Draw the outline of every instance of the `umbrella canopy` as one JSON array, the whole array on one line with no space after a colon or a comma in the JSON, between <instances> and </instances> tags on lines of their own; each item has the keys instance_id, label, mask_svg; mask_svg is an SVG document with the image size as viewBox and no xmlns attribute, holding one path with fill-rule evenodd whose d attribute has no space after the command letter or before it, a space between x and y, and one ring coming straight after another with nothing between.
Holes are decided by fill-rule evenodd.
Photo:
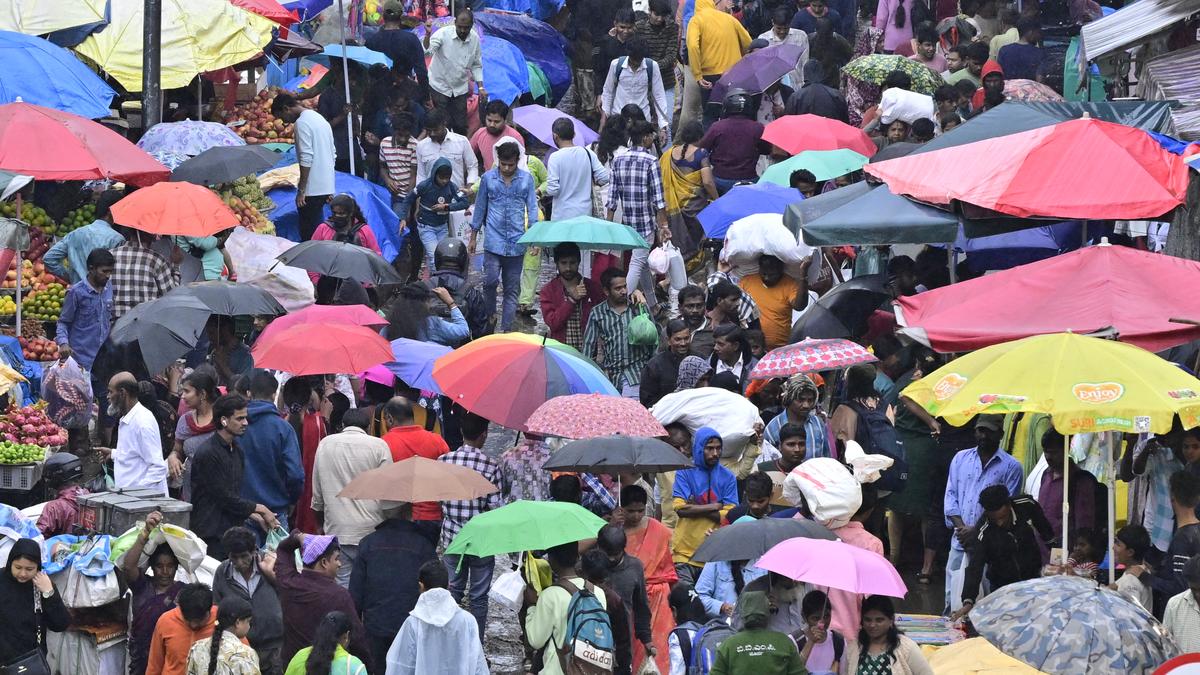
<instances>
[{"instance_id":1,"label":"umbrella canopy","mask_svg":"<svg viewBox=\"0 0 1200 675\"><path fill-rule=\"evenodd\" d=\"M118 134L104 126L79 116L27 103L0 104L0 169L43 180L79 180L112 179L143 187L165 179L170 175L168 169Z\"/></svg>"},{"instance_id":2,"label":"umbrella canopy","mask_svg":"<svg viewBox=\"0 0 1200 675\"><path fill-rule=\"evenodd\" d=\"M764 355L753 368L750 375L752 379L768 379L780 377L788 377L794 374L846 368L856 364L874 362L878 359L859 344L843 339L806 339L800 342L774 349Z\"/></svg>"},{"instance_id":3,"label":"umbrella canopy","mask_svg":"<svg viewBox=\"0 0 1200 675\"><path fill-rule=\"evenodd\" d=\"M498 492L498 487L488 481L478 472L465 466L415 456L399 462L391 463L358 474L337 494L338 498L403 502L421 502L476 499Z\"/></svg>"},{"instance_id":4,"label":"umbrella canopy","mask_svg":"<svg viewBox=\"0 0 1200 675\"><path fill-rule=\"evenodd\" d=\"M441 390L433 376L433 369L437 359L451 352L451 348L443 345L404 338L400 338L390 342L394 359L384 364L388 370L411 387L441 393Z\"/></svg>"},{"instance_id":5,"label":"umbrella canopy","mask_svg":"<svg viewBox=\"0 0 1200 675\"><path fill-rule=\"evenodd\" d=\"M982 598L971 611L972 622L979 634L1004 653L1045 672L1087 675L1148 672L1179 653L1179 648L1168 632L1144 609L1121 594L1084 578L1065 575L1055 575L1009 584Z\"/></svg>"},{"instance_id":6,"label":"umbrella canopy","mask_svg":"<svg viewBox=\"0 0 1200 675\"><path fill-rule=\"evenodd\" d=\"M715 239L723 239L733 223L748 216L759 214L784 214L788 206L804 199L798 190L787 187L782 187L769 182L750 185L737 185L704 208L697 216L706 236Z\"/></svg>"},{"instance_id":7,"label":"umbrella canopy","mask_svg":"<svg viewBox=\"0 0 1200 675\"><path fill-rule=\"evenodd\" d=\"M651 247L646 240L631 227L589 216L577 216L569 219L557 221L540 221L526 231L517 242L523 244L536 246L551 247L564 242L575 242L582 250L621 250L646 249Z\"/></svg>"},{"instance_id":8,"label":"umbrella canopy","mask_svg":"<svg viewBox=\"0 0 1200 675\"><path fill-rule=\"evenodd\" d=\"M955 200L1018 217L1049 217L1091 219L1136 219L1160 217L1183 202L1187 186L1187 167L1179 156L1169 153L1143 131L1094 119L1082 119L927 153L921 153L866 166L866 172L886 182L893 192L934 204L949 204ZM1054 178L1070 174L1070 185Z\"/></svg>"},{"instance_id":9,"label":"umbrella canopy","mask_svg":"<svg viewBox=\"0 0 1200 675\"><path fill-rule=\"evenodd\" d=\"M565 93L571 81L571 70L568 55L572 49L565 37L547 22L521 13L491 12L476 12L474 24L484 40L490 37L498 37L510 42L520 50L525 60L538 66L549 82L554 100L560 99ZM577 133L576 144L583 145Z\"/></svg>"},{"instance_id":10,"label":"umbrella canopy","mask_svg":"<svg viewBox=\"0 0 1200 675\"><path fill-rule=\"evenodd\" d=\"M799 170L806 170L811 172L817 181L826 181L861 169L868 161L866 157L852 150L842 148L834 150L815 150L805 151L783 161L772 165L760 176L759 183L766 182L790 188L790 177L793 172Z\"/></svg>"},{"instance_id":11,"label":"umbrella canopy","mask_svg":"<svg viewBox=\"0 0 1200 675\"><path fill-rule=\"evenodd\" d=\"M474 555L480 557L531 550L542 550L564 544L594 537L607 522L578 505L567 502L540 502L517 500L498 509L476 515L466 523L444 552L450 555Z\"/></svg>"},{"instance_id":12,"label":"umbrella canopy","mask_svg":"<svg viewBox=\"0 0 1200 675\"><path fill-rule=\"evenodd\" d=\"M514 124L521 127L536 138L552 148L555 146L551 127L556 120L564 117L571 120L575 129L575 137L572 142L579 146L588 145L599 139L599 135L584 123L571 116L556 110L534 104L514 108L512 112Z\"/></svg>"},{"instance_id":13,"label":"umbrella canopy","mask_svg":"<svg viewBox=\"0 0 1200 675\"><path fill-rule=\"evenodd\" d=\"M169 295L185 295L197 298L211 309L213 313L226 316L249 315L276 316L287 312L270 293L253 285L226 281L206 281L190 283L172 290Z\"/></svg>"},{"instance_id":14,"label":"umbrella canopy","mask_svg":"<svg viewBox=\"0 0 1200 675\"><path fill-rule=\"evenodd\" d=\"M0 4L0 29L22 33L28 35L44 35L53 32L86 26L106 24L106 10L109 0L75 0L63 3L48 3L43 0L8 0Z\"/></svg>"},{"instance_id":15,"label":"umbrella canopy","mask_svg":"<svg viewBox=\"0 0 1200 675\"><path fill-rule=\"evenodd\" d=\"M251 351L256 367L276 369L296 375L358 373L393 359L390 344L374 330L365 326L320 324L300 324L257 339Z\"/></svg>"},{"instance_id":16,"label":"umbrella canopy","mask_svg":"<svg viewBox=\"0 0 1200 675\"><path fill-rule=\"evenodd\" d=\"M1064 102L1063 96L1048 86L1036 81L1025 79L1005 79L1003 92L1008 101L1047 102Z\"/></svg>"},{"instance_id":17,"label":"umbrella canopy","mask_svg":"<svg viewBox=\"0 0 1200 675\"><path fill-rule=\"evenodd\" d=\"M93 119L107 116L111 102L116 92L68 51L44 39L14 32L0 31L0 57L6 65L0 72L0 102L7 103L18 100L55 109Z\"/></svg>"},{"instance_id":18,"label":"umbrella canopy","mask_svg":"<svg viewBox=\"0 0 1200 675\"><path fill-rule=\"evenodd\" d=\"M799 61L805 54L807 50L797 45L783 43L763 48L746 55L724 73L712 87L711 100L723 101L727 92L740 88L749 94L761 93L796 68Z\"/></svg>"},{"instance_id":19,"label":"umbrella canopy","mask_svg":"<svg viewBox=\"0 0 1200 675\"><path fill-rule=\"evenodd\" d=\"M935 675L1045 675L1043 672L1005 654L982 637L972 638L940 648L929 659L929 665Z\"/></svg>"},{"instance_id":20,"label":"umbrella canopy","mask_svg":"<svg viewBox=\"0 0 1200 675\"><path fill-rule=\"evenodd\" d=\"M1167 433L1178 413L1186 429L1200 424L1200 380L1152 353L1132 345L1069 333L1057 333L1030 337L980 349L955 360L906 387L903 393L934 416L943 417L952 425L961 426L977 414L1032 412L1050 415L1055 428L1063 434L1105 431Z\"/></svg>"},{"instance_id":21,"label":"umbrella canopy","mask_svg":"<svg viewBox=\"0 0 1200 675\"><path fill-rule=\"evenodd\" d=\"M852 59L841 69L845 75L871 84L882 85L889 73L898 70L908 75L912 81L912 91L928 95L932 95L936 89L945 83L941 76L923 64L900 55L884 54L869 54Z\"/></svg>"},{"instance_id":22,"label":"umbrella canopy","mask_svg":"<svg viewBox=\"0 0 1200 675\"><path fill-rule=\"evenodd\" d=\"M432 375L445 394L467 409L503 426L523 430L531 414L546 401L557 396L580 393L619 394L612 384L594 364L571 347L550 339L515 333L482 337L438 359Z\"/></svg>"},{"instance_id":23,"label":"umbrella canopy","mask_svg":"<svg viewBox=\"0 0 1200 675\"><path fill-rule=\"evenodd\" d=\"M975 274L981 275L992 270L1002 270L1043 260L1078 248L1081 242L1082 224L1077 221L1066 221L1048 225L1023 228L991 235L967 238L964 227L955 243L955 249L965 253L967 266Z\"/></svg>"},{"instance_id":24,"label":"umbrella canopy","mask_svg":"<svg viewBox=\"0 0 1200 675\"><path fill-rule=\"evenodd\" d=\"M526 424L527 431L541 435L575 439L602 437L617 434L636 437L658 437L666 435L666 430L651 413L636 400L617 396L598 394L575 394L552 398L538 407L529 418Z\"/></svg>"},{"instance_id":25,"label":"umbrella canopy","mask_svg":"<svg viewBox=\"0 0 1200 675\"><path fill-rule=\"evenodd\" d=\"M788 153L793 155L809 150L822 150L849 149L867 157L874 155L877 150L876 146L862 130L840 121L811 114L781 116L767 125L762 136L762 140L773 144Z\"/></svg>"},{"instance_id":26,"label":"umbrella canopy","mask_svg":"<svg viewBox=\"0 0 1200 675\"><path fill-rule=\"evenodd\" d=\"M785 226L800 232L805 243L815 246L861 245L943 243L954 241L958 232L958 221L954 214L895 195L887 186L860 181L789 206L784 216Z\"/></svg>"},{"instance_id":27,"label":"umbrella canopy","mask_svg":"<svg viewBox=\"0 0 1200 675\"><path fill-rule=\"evenodd\" d=\"M252 13L257 14L283 26L289 26L301 21L296 11L285 8L275 0L229 0L233 5L240 7Z\"/></svg>"},{"instance_id":28,"label":"umbrella canopy","mask_svg":"<svg viewBox=\"0 0 1200 675\"><path fill-rule=\"evenodd\" d=\"M161 182L149 187L138 190L113 205L112 214L115 223L157 235L205 237L236 227L240 221L230 208L212 190L190 183Z\"/></svg>"},{"instance_id":29,"label":"umbrella canopy","mask_svg":"<svg viewBox=\"0 0 1200 675\"><path fill-rule=\"evenodd\" d=\"M277 257L280 262L312 272L337 278L374 284L402 283L403 279L383 257L368 248L345 242L313 240L296 245Z\"/></svg>"},{"instance_id":30,"label":"umbrella canopy","mask_svg":"<svg viewBox=\"0 0 1200 675\"><path fill-rule=\"evenodd\" d=\"M888 145L880 150L869 160L874 163L880 162L905 156L915 151L924 145L920 143L910 142L896 142Z\"/></svg>"},{"instance_id":31,"label":"umbrella canopy","mask_svg":"<svg viewBox=\"0 0 1200 675\"><path fill-rule=\"evenodd\" d=\"M235 181L239 178L269 169L275 165L279 157L274 151L260 146L242 145L212 147L178 166L172 173L171 181L192 183L205 186L212 186Z\"/></svg>"},{"instance_id":32,"label":"umbrella canopy","mask_svg":"<svg viewBox=\"0 0 1200 675\"><path fill-rule=\"evenodd\" d=\"M138 142L137 146L148 152L168 152L182 155L195 156L215 147L245 146L246 142L227 126L219 123L187 120L179 122L160 123L148 130Z\"/></svg>"},{"instance_id":33,"label":"umbrella canopy","mask_svg":"<svg viewBox=\"0 0 1200 675\"><path fill-rule=\"evenodd\" d=\"M488 36L481 41L482 62L489 100L500 100L511 106L521 95L530 91L529 71L522 53L515 45L499 37Z\"/></svg>"},{"instance_id":34,"label":"umbrella canopy","mask_svg":"<svg viewBox=\"0 0 1200 675\"><path fill-rule=\"evenodd\" d=\"M688 468L693 464L691 457L686 457L672 446L656 438L642 438L623 435L613 435L587 438L569 443L553 454L543 466L544 471L579 471L614 475L624 473L653 473Z\"/></svg>"},{"instance_id":35,"label":"umbrella canopy","mask_svg":"<svg viewBox=\"0 0 1200 675\"><path fill-rule=\"evenodd\" d=\"M389 68L392 66L392 60L386 55L363 46L351 45L344 47L340 44L330 44L324 47L323 55L348 59L368 67L375 65L383 65Z\"/></svg>"},{"instance_id":36,"label":"umbrella canopy","mask_svg":"<svg viewBox=\"0 0 1200 675\"><path fill-rule=\"evenodd\" d=\"M823 525L809 520L789 518L763 518L754 521L738 522L712 531L699 546L692 557L694 561L703 563L719 561L754 560L782 542L798 538L811 539L836 540L836 536Z\"/></svg>"},{"instance_id":37,"label":"umbrella canopy","mask_svg":"<svg viewBox=\"0 0 1200 675\"><path fill-rule=\"evenodd\" d=\"M25 176L5 171L0 171L0 200L6 200L18 191L33 181L33 177Z\"/></svg>"},{"instance_id":38,"label":"umbrella canopy","mask_svg":"<svg viewBox=\"0 0 1200 675\"><path fill-rule=\"evenodd\" d=\"M876 274L855 277L835 287L815 302L794 325L791 334L792 341L797 342L805 338L856 338L867 332L869 316L892 297L886 287L886 275Z\"/></svg>"},{"instance_id":39,"label":"umbrella canopy","mask_svg":"<svg viewBox=\"0 0 1200 675\"><path fill-rule=\"evenodd\" d=\"M883 595L902 598L907 594L907 587L892 564L882 555L843 542L820 539L795 538L781 542L762 555L754 565L758 568L778 573L794 580L854 593Z\"/></svg>"},{"instance_id":40,"label":"umbrella canopy","mask_svg":"<svg viewBox=\"0 0 1200 675\"><path fill-rule=\"evenodd\" d=\"M169 293L159 298L135 306L114 323L109 338L115 345L137 342L148 373L161 373L180 356L195 348L213 311L197 298Z\"/></svg>"},{"instance_id":41,"label":"umbrella canopy","mask_svg":"<svg viewBox=\"0 0 1200 675\"><path fill-rule=\"evenodd\" d=\"M260 334L259 339L294 326L303 324L336 325L380 326L387 325L388 321L365 305L357 304L353 305L312 305L272 320Z\"/></svg>"},{"instance_id":42,"label":"umbrella canopy","mask_svg":"<svg viewBox=\"0 0 1200 675\"><path fill-rule=\"evenodd\" d=\"M164 90L186 87L196 75L232 66L255 57L270 41L276 24L269 19L237 6L227 0L163 0L161 29L161 85ZM89 35L75 50L91 60L130 92L142 92L143 36L144 0L109 0L110 24L103 30Z\"/></svg>"}]
</instances>

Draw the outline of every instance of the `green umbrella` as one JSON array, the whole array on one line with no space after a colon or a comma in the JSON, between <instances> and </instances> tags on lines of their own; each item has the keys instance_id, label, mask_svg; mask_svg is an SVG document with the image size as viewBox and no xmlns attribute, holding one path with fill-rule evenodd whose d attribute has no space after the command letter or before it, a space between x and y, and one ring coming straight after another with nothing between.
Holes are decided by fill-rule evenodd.
<instances>
[{"instance_id":1,"label":"green umbrella","mask_svg":"<svg viewBox=\"0 0 1200 675\"><path fill-rule=\"evenodd\" d=\"M902 71L909 75L912 81L912 91L930 95L944 82L941 76L923 64L903 56L887 54L868 54L852 60L842 68L842 72L848 76L872 84L881 85L888 74L896 70Z\"/></svg>"},{"instance_id":2,"label":"green umbrella","mask_svg":"<svg viewBox=\"0 0 1200 675\"><path fill-rule=\"evenodd\" d=\"M275 142L270 143L264 143L259 146L281 154L286 152L295 146L291 143Z\"/></svg>"},{"instance_id":3,"label":"green umbrella","mask_svg":"<svg viewBox=\"0 0 1200 675\"><path fill-rule=\"evenodd\" d=\"M798 170L809 170L817 181L826 181L861 169L869 159L853 150L841 149L819 151L815 150L804 151L782 162L773 165L764 172L758 182L769 182L785 187L790 187L790 174Z\"/></svg>"},{"instance_id":4,"label":"green umbrella","mask_svg":"<svg viewBox=\"0 0 1200 675\"><path fill-rule=\"evenodd\" d=\"M538 222L521 237L518 243L529 245L550 247L565 242L574 242L583 250L626 250L651 248L645 239L629 226L604 220L589 216L578 216L567 220Z\"/></svg>"},{"instance_id":5,"label":"green umbrella","mask_svg":"<svg viewBox=\"0 0 1200 675\"><path fill-rule=\"evenodd\" d=\"M607 524L604 520L576 504L565 502L541 502L518 500L498 509L480 514L470 519L446 549L445 554L473 555L481 557L532 550L542 550L567 543L595 537L600 528Z\"/></svg>"}]
</instances>

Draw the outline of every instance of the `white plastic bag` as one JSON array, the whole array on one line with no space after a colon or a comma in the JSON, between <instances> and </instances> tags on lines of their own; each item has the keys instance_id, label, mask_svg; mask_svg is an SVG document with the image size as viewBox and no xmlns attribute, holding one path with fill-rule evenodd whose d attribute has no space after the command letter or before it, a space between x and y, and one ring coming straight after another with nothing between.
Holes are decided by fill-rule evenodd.
<instances>
[{"instance_id":1,"label":"white plastic bag","mask_svg":"<svg viewBox=\"0 0 1200 675\"><path fill-rule=\"evenodd\" d=\"M891 467L895 460L885 455L877 454L866 454L862 447L855 441L846 441L846 447L844 455L845 462L851 466L855 478L860 483L869 483L877 481L880 477L882 472Z\"/></svg>"},{"instance_id":2,"label":"white plastic bag","mask_svg":"<svg viewBox=\"0 0 1200 675\"><path fill-rule=\"evenodd\" d=\"M677 291L682 289L688 285L686 266L681 252L668 240L652 250L649 255L648 264L653 273L667 275L672 289Z\"/></svg>"},{"instance_id":3,"label":"white plastic bag","mask_svg":"<svg viewBox=\"0 0 1200 675\"><path fill-rule=\"evenodd\" d=\"M267 291L291 313L315 303L315 288L306 270L283 265L276 260L277 256L294 246L295 242L280 237L253 233L239 226L228 238L225 247L233 263L238 283L248 283Z\"/></svg>"},{"instance_id":4,"label":"white plastic bag","mask_svg":"<svg viewBox=\"0 0 1200 675\"><path fill-rule=\"evenodd\" d=\"M655 274L666 275L669 267L669 261L667 252L664 246L659 246L652 249L648 255L647 263L651 271Z\"/></svg>"},{"instance_id":5,"label":"white plastic bag","mask_svg":"<svg viewBox=\"0 0 1200 675\"><path fill-rule=\"evenodd\" d=\"M723 442L722 458L739 457L747 443L755 436L754 425L762 422L757 408L745 398L723 389L712 387L703 387L669 394L661 399L650 411L661 424L681 423L693 433L701 427L711 427L721 435Z\"/></svg>"},{"instance_id":6,"label":"white plastic bag","mask_svg":"<svg viewBox=\"0 0 1200 675\"><path fill-rule=\"evenodd\" d=\"M658 669L654 658L646 657L637 672L637 675L661 675L661 671Z\"/></svg>"},{"instance_id":7,"label":"white plastic bag","mask_svg":"<svg viewBox=\"0 0 1200 675\"><path fill-rule=\"evenodd\" d=\"M518 570L514 570L505 573L496 578L489 592L489 597L504 606L514 611L519 611L523 603L523 598L526 585L522 572Z\"/></svg>"},{"instance_id":8,"label":"white plastic bag","mask_svg":"<svg viewBox=\"0 0 1200 675\"><path fill-rule=\"evenodd\" d=\"M70 608L79 608L98 607L117 601L121 595L115 572L110 572L106 575L98 577L87 575L72 565L60 574L66 578L65 586L62 591L64 604Z\"/></svg>"},{"instance_id":9,"label":"white plastic bag","mask_svg":"<svg viewBox=\"0 0 1200 675\"><path fill-rule=\"evenodd\" d=\"M861 506L862 499L861 486L852 473L838 460L831 458L814 458L804 462L790 472L784 481L783 496L790 504L799 505L801 497L815 520L833 530L846 525Z\"/></svg>"},{"instance_id":10,"label":"white plastic bag","mask_svg":"<svg viewBox=\"0 0 1200 675\"><path fill-rule=\"evenodd\" d=\"M191 531L169 523L163 523L150 534L139 561L139 567L146 568L150 562L149 554L155 550L161 543L167 543L175 554L181 568L193 575L205 560L207 544ZM138 528L143 526L140 522Z\"/></svg>"},{"instance_id":11,"label":"white plastic bag","mask_svg":"<svg viewBox=\"0 0 1200 675\"><path fill-rule=\"evenodd\" d=\"M801 277L800 264L814 253L814 249L801 241L783 225L783 216L779 214L755 214L734 222L727 232L721 256L731 265L735 274L742 276L758 273L758 259L765 254L778 258L784 263L785 271L797 279Z\"/></svg>"},{"instance_id":12,"label":"white plastic bag","mask_svg":"<svg viewBox=\"0 0 1200 675\"><path fill-rule=\"evenodd\" d=\"M893 87L882 92L879 106L881 130L894 121L899 120L911 124L918 119L924 118L935 121L935 105L931 96L906 90L897 87Z\"/></svg>"}]
</instances>

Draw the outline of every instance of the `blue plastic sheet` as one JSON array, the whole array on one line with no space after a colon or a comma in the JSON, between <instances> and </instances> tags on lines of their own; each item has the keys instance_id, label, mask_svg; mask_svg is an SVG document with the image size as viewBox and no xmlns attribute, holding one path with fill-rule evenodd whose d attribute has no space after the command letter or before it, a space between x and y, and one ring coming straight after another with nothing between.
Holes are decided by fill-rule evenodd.
<instances>
[{"instance_id":1,"label":"blue plastic sheet","mask_svg":"<svg viewBox=\"0 0 1200 675\"><path fill-rule=\"evenodd\" d=\"M116 92L70 52L41 38L0 30L0 57L6 66L0 70L0 103L12 103L18 100L67 112L91 119L106 117Z\"/></svg>"},{"instance_id":2,"label":"blue plastic sheet","mask_svg":"<svg viewBox=\"0 0 1200 675\"><path fill-rule=\"evenodd\" d=\"M526 60L535 64L543 71L550 83L554 99L558 100L566 91L572 78L567 53L567 44L565 38L548 24L525 15L481 12L475 15L476 25L484 36L495 36L510 42L520 50Z\"/></svg>"},{"instance_id":3,"label":"blue plastic sheet","mask_svg":"<svg viewBox=\"0 0 1200 675\"><path fill-rule=\"evenodd\" d=\"M481 42L484 79L489 97L493 100L501 100L510 105L523 94L530 91L529 73L522 53L515 45L499 37L487 36Z\"/></svg>"},{"instance_id":4,"label":"blue plastic sheet","mask_svg":"<svg viewBox=\"0 0 1200 675\"><path fill-rule=\"evenodd\" d=\"M485 0L484 5L489 8L531 15L533 18L544 21L553 17L559 13L564 5L564 0Z\"/></svg>"},{"instance_id":5,"label":"blue plastic sheet","mask_svg":"<svg viewBox=\"0 0 1200 675\"><path fill-rule=\"evenodd\" d=\"M398 233L399 219L392 210L390 193L384 187L342 172L336 172L335 177L335 192L350 194L357 202L378 242L384 258L393 261L400 251L403 239ZM297 209L295 204L296 190L291 188L275 188L266 193L276 206L269 216L275 225L277 236L300 242ZM325 210L327 218L330 213L328 205Z\"/></svg>"}]
</instances>

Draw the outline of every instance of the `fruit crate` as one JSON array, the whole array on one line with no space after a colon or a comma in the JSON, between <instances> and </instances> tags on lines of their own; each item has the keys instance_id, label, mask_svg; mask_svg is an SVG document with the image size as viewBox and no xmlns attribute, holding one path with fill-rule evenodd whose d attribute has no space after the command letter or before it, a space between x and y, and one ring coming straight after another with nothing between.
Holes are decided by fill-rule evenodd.
<instances>
[{"instance_id":1,"label":"fruit crate","mask_svg":"<svg viewBox=\"0 0 1200 675\"><path fill-rule=\"evenodd\" d=\"M36 485L41 478L44 465L44 461L39 463L14 465L0 464L0 490L29 491Z\"/></svg>"}]
</instances>

